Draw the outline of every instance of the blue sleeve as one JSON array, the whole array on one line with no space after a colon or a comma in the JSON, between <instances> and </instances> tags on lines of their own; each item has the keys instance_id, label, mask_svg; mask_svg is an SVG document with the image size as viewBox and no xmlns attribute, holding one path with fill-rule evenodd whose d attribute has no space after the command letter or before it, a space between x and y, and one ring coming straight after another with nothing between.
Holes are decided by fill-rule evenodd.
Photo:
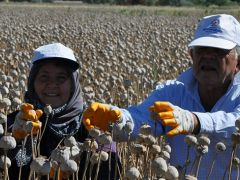
<instances>
[{"instance_id":1,"label":"blue sleeve","mask_svg":"<svg viewBox=\"0 0 240 180\"><path fill-rule=\"evenodd\" d=\"M152 120L150 116L150 112L148 111L149 107L153 105L156 100L157 102L158 96L158 91L155 91L151 93L147 99L140 104L136 106L132 106L127 109L123 110L124 117L125 121L128 120L132 121L134 126L132 136L131 134L131 139L135 139L141 126L145 123L151 126L152 128L152 133L155 135L159 135L163 133L163 128L160 122L158 120L156 123Z\"/></svg>"},{"instance_id":2,"label":"blue sleeve","mask_svg":"<svg viewBox=\"0 0 240 180\"><path fill-rule=\"evenodd\" d=\"M234 110L233 112L217 111L218 112L206 113L194 112L192 113L196 114L200 122L201 128L200 132L203 133L211 133L212 135L216 134L220 137L226 138L230 138L232 133L236 131L235 125L235 121L240 118L240 105L238 105Z\"/></svg>"},{"instance_id":3,"label":"blue sleeve","mask_svg":"<svg viewBox=\"0 0 240 180\"><path fill-rule=\"evenodd\" d=\"M134 106L132 106L126 109L122 109L123 115L123 122L124 124L127 120L132 122L134 126L132 136L131 134L131 139L135 139L141 126L145 123L151 126L152 128L152 134L158 136L165 133L165 129L161 124L159 121L155 122L151 119L149 109L150 105L151 106L157 101L170 101L172 98L172 102L179 101L180 101L181 97L181 95L177 96L173 96L174 93L175 95L177 90L180 95L183 89L183 85L182 84L178 82L173 80L168 80L170 81L167 81L163 84L159 85L156 90L153 91L143 102L138 105Z\"/></svg>"}]
</instances>

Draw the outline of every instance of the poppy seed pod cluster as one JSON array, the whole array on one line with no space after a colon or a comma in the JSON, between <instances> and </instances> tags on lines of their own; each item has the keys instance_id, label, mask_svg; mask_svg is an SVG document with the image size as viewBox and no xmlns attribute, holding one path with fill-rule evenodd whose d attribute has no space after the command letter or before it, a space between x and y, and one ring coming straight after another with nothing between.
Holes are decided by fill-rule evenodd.
<instances>
[{"instance_id":1,"label":"poppy seed pod cluster","mask_svg":"<svg viewBox=\"0 0 240 180\"><path fill-rule=\"evenodd\" d=\"M0 54L1 60L0 87L0 124L6 122L4 115L19 109L24 99L24 94L26 90L32 50L47 40L65 42L77 52L72 57L73 64L78 59L81 84L83 89L83 94L88 104L94 101L117 104L121 107L137 104L143 100L150 91L157 85L161 86L160 82L169 79L175 79L178 74L191 66L192 62L187 52L186 47L199 19L199 10L196 14L192 12L190 16L178 16L166 15L156 16L156 11L151 9L144 10L146 17L138 16L139 10L134 10L134 19L111 12L116 8L103 7L110 13L103 13L101 7L99 10L88 8L83 11L66 7L57 8L53 7L49 9L44 7L31 9L24 7L14 7L10 6L1 7L2 32L2 40ZM179 151L179 146L170 147L167 143L164 135L159 137L154 134L155 130L153 124L150 135L150 125L143 126L135 141L130 142L133 131L141 126L134 126L130 121L125 124L114 124L111 133L112 139L117 141L117 151L123 161L123 177L143 179L182 179L184 172L192 169L193 175L187 175L185 179L197 179L197 169L204 168L201 163L201 158L207 154L212 153L218 158L232 148L224 144L220 139L211 139L214 148L207 152L210 141L204 137L194 136L186 136L186 158L190 150L193 156L181 165L183 169L177 173L175 168L170 164L172 155ZM96 166L100 162L99 158L96 162L95 156L100 157L100 152L104 144L110 142L110 138L104 139L99 144L97 137L104 132L92 131L89 139L81 143L77 142L71 137L63 138L61 143L52 152L50 174L54 176L60 167L60 173L66 180L71 174L77 174L77 168L81 159L81 154L85 152ZM16 131L12 134L22 140L32 135L32 131L35 126L34 132L45 129L37 120L35 125L33 121L21 121L17 120L18 124L13 125ZM231 177L231 167L239 167L239 161L235 155L226 163L226 176ZM231 137L233 147L239 147L239 122L236 121L236 132ZM136 144L145 148L141 156L137 156L129 149ZM164 170L153 170L152 162L157 162L161 158L162 164L166 163ZM32 169L39 180L41 165L45 163L45 159L40 159L37 166ZM42 157L38 147L31 147L37 151L33 156L33 165L37 159ZM8 168L11 164L7 156L2 156L1 161ZM38 63L39 57L44 58L37 50L33 59L33 63ZM52 109L48 106L42 110L47 115L51 115ZM14 147L14 143L3 142L2 147ZM215 22L209 25L207 30L214 30L212 25L219 25ZM201 29L196 35L196 39L203 34ZM226 25L230 22L230 19L216 28ZM121 144L120 142L127 137L129 141ZM209 168L209 179L214 179ZM231 48L233 43L223 43ZM71 17L66 15L71 9ZM66 49L71 56L73 51ZM234 41L240 38L231 37ZM32 112L27 115L34 115L33 110ZM20 132L19 127L25 130ZM46 21L47 16L52 17ZM196 165L192 167L194 160ZM8 127L3 129L7 132ZM216 171L213 166L212 172ZM233 148L233 155L236 149ZM22 152L25 152L23 146ZM53 52L57 51L56 47ZM78 67L76 64L72 66Z\"/></svg>"},{"instance_id":2,"label":"poppy seed pod cluster","mask_svg":"<svg viewBox=\"0 0 240 180\"><path fill-rule=\"evenodd\" d=\"M51 168L51 164L49 160L44 158L45 157L39 157L37 158L32 161L30 166L31 170L35 172L40 175L48 175L50 172Z\"/></svg>"},{"instance_id":3,"label":"poppy seed pod cluster","mask_svg":"<svg viewBox=\"0 0 240 180\"><path fill-rule=\"evenodd\" d=\"M79 146L74 137L71 136L64 139L64 145L66 145L62 147L60 146L53 150L50 157L51 157L51 161L54 166L52 166L51 171L56 173L58 171L58 167L60 170L64 175L64 177L68 177L77 172L78 166L79 161L81 154L84 150ZM53 175L54 174L50 175L53 176Z\"/></svg>"}]
</instances>

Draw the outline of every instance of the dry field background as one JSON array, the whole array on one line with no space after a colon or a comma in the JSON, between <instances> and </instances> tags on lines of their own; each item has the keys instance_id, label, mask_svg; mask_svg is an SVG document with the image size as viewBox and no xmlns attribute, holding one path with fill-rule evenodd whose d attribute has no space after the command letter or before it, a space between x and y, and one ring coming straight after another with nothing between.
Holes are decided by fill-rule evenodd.
<instances>
[{"instance_id":1,"label":"dry field background","mask_svg":"<svg viewBox=\"0 0 240 180\"><path fill-rule=\"evenodd\" d=\"M174 78L180 73L191 65L191 61L188 55L187 44L191 39L196 24L199 18L206 14L223 13L231 13L238 17L239 11L233 8L219 9L215 7L207 8L188 8L150 7L136 6L132 7L122 6L99 6L59 4L0 4L0 44L1 74L8 76L8 81L0 81L5 86L10 86L9 90L18 90L23 91L24 85L29 69L29 65L33 50L39 46L53 42L60 42L73 49L81 65L81 82L85 98L87 102L94 101L98 101L116 104L123 107L129 104L135 104L141 100L154 86L158 82L170 78Z\"/></svg>"},{"instance_id":2,"label":"dry field background","mask_svg":"<svg viewBox=\"0 0 240 180\"><path fill-rule=\"evenodd\" d=\"M156 84L165 80L174 78L193 64L188 55L187 45L191 40L198 19L205 15L221 13L231 14L238 18L240 17L240 11L232 7L223 8L211 7L205 8L195 7L169 8L171 7L114 6L67 4L15 4L11 3L7 4L1 3L0 8L0 97L0 123L6 121L6 114L17 109L23 100L24 93L26 89L27 78L30 66L30 60L34 49L42 45L54 42L60 42L73 49L80 64L80 80L86 102L98 101L117 105L121 107L136 104L146 97ZM131 152L129 142L118 144L119 152L123 162L123 173L122 178L135 179L149 179L148 177L159 179L163 176L167 179L177 179L178 175L175 168L166 164L170 157L171 149L162 138L158 139L149 134L150 126L144 125L141 130L137 142L131 144ZM187 137L186 142L189 147L195 143L196 147L209 146L210 140L204 136L197 137ZM95 149L91 145L95 142L94 138L87 141L82 151L80 147L75 147L76 156L83 151L90 153ZM5 132L0 141L0 147L7 153L6 147L3 142L7 139L13 140L13 144L9 143L9 149L14 148L14 139ZM5 168L5 179L7 172L8 160L6 156L0 156L0 167ZM64 140L65 145L77 146L75 142L70 138ZM108 133L104 135L103 144L112 140ZM92 158L101 156L102 151L98 153L94 152ZM232 136L239 143L239 133ZM221 143L219 147L221 152L225 148ZM41 162L47 162L49 167L50 161L40 159ZM69 149L62 149L58 151L70 152ZM196 167L195 176L200 168ZM240 162L237 158L237 167ZM4 129L0 127L2 134ZM199 152L201 158L202 152Z\"/></svg>"}]
</instances>

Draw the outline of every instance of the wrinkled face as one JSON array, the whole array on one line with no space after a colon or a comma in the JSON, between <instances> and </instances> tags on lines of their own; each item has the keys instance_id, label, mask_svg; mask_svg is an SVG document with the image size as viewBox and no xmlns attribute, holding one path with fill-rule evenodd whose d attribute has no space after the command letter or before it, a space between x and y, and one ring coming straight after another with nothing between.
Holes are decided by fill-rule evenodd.
<instances>
[{"instance_id":1,"label":"wrinkled face","mask_svg":"<svg viewBox=\"0 0 240 180\"><path fill-rule=\"evenodd\" d=\"M208 85L216 87L221 87L224 85L228 85L232 80L235 74L239 71L237 54L235 49L229 50L207 47L195 47L189 51L193 61L193 69L195 78L197 79L200 85Z\"/></svg>"},{"instance_id":2,"label":"wrinkled face","mask_svg":"<svg viewBox=\"0 0 240 180\"><path fill-rule=\"evenodd\" d=\"M39 98L41 102L45 104L49 104L54 108L60 107L61 106L68 102L69 99L71 95L71 78L69 74L65 68L61 66L58 66L54 63L45 63L40 69L36 76L34 83L34 89Z\"/></svg>"}]
</instances>

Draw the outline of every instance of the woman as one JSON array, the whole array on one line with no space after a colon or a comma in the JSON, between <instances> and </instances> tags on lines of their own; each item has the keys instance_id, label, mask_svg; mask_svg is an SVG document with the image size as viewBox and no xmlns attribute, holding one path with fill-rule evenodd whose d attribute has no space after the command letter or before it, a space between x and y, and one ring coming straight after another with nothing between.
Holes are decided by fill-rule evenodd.
<instances>
[{"instance_id":1,"label":"woman","mask_svg":"<svg viewBox=\"0 0 240 180\"><path fill-rule=\"evenodd\" d=\"M81 122L81 117L84 107L81 89L79 81L79 75L78 71L79 65L76 60L72 50L59 43L54 43L52 44L44 45L35 50L32 60L32 65L28 81L28 90L25 95L25 102L33 105L37 109L43 109L46 105L50 104L53 109L47 121L44 113L39 119L42 124L42 129L46 125L41 142L40 151L42 156L49 157L53 149L55 149L63 138L69 136L74 136L78 142L83 142L88 136L87 132ZM27 179L29 175L29 165L32 159L31 140L29 136L23 150L21 140L18 147L11 151L8 156L12 159L12 164L8 172L15 172L13 173L9 173L11 179L18 179L19 166L22 165L21 179ZM98 179L108 179L108 162L102 162L98 176ZM16 130L21 133L21 129L17 129L15 125L17 112L14 112L8 116L8 127L12 128L11 131ZM81 162L79 171L79 177L82 178L82 171L84 169L85 163ZM113 152L111 156L112 166L115 164L115 156ZM110 179L113 179L114 175L112 171Z\"/></svg>"}]
</instances>

